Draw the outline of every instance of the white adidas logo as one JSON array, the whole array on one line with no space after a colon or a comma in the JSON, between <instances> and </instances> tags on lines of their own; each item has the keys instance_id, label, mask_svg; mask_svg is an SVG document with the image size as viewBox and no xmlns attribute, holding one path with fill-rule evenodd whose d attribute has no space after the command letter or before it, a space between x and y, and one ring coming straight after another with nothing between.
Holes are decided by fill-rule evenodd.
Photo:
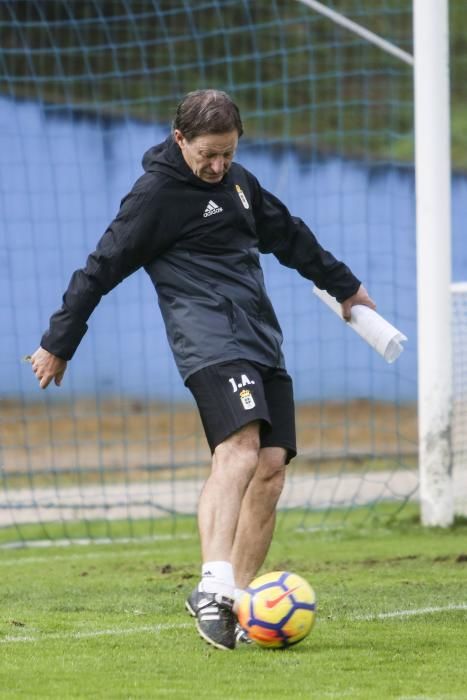
<instances>
[{"instance_id":1,"label":"white adidas logo","mask_svg":"<svg viewBox=\"0 0 467 700\"><path fill-rule=\"evenodd\" d=\"M219 206L212 200L210 200L207 205L204 212L203 216L204 218L223 212L223 208Z\"/></svg>"}]
</instances>

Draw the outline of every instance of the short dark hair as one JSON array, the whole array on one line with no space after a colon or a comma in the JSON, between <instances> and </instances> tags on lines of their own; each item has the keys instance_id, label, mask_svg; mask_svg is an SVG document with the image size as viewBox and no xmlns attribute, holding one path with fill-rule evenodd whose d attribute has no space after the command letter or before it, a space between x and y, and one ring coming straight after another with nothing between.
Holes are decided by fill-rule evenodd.
<instances>
[{"instance_id":1,"label":"short dark hair","mask_svg":"<svg viewBox=\"0 0 467 700\"><path fill-rule=\"evenodd\" d=\"M205 89L189 92L178 105L173 123L173 130L178 129L188 141L204 134L217 134L230 132L236 129L239 137L243 134L243 127L238 107L233 101L228 94L222 91L213 89Z\"/></svg>"}]
</instances>

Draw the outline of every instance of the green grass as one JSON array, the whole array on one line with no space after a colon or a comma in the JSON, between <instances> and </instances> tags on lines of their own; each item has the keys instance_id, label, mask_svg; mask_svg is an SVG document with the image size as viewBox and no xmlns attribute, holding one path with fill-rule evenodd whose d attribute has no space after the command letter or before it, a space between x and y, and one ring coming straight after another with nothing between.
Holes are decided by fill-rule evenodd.
<instances>
[{"instance_id":1,"label":"green grass","mask_svg":"<svg viewBox=\"0 0 467 700\"><path fill-rule=\"evenodd\" d=\"M358 527L350 520L348 526L312 532L291 515L281 521L265 570L286 567L306 577L317 591L319 611L318 622L308 639L288 651L270 651L249 647L226 653L212 649L198 638L192 622L183 610L184 597L196 582L199 567L198 543L193 522L187 519L185 535L141 543L0 550L0 685L2 698L211 698L216 700L294 698L379 698L459 700L466 698L465 633L467 618L467 522L447 530L420 528L410 510L391 527L373 519ZM413 615L399 614L405 610L419 611ZM377 617L393 611L395 617Z\"/></svg>"}]
</instances>

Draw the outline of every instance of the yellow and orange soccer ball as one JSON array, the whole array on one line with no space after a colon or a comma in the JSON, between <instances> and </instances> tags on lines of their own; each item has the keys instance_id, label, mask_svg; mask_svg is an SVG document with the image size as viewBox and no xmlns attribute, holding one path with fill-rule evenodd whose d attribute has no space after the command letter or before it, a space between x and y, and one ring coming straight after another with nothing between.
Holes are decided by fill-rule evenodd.
<instances>
[{"instance_id":1,"label":"yellow and orange soccer ball","mask_svg":"<svg viewBox=\"0 0 467 700\"><path fill-rule=\"evenodd\" d=\"M314 624L316 612L316 601L314 592L310 585L299 575L284 571L275 571L263 575L255 579L248 587L240 600L237 612L239 623L246 631L251 639L262 647L275 648L284 648L296 644L305 638L310 632Z\"/></svg>"}]
</instances>

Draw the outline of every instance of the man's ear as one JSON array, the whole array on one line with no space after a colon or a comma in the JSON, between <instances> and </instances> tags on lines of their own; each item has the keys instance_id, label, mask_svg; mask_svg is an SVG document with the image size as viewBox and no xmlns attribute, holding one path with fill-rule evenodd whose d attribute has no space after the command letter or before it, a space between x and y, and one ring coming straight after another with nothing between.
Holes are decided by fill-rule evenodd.
<instances>
[{"instance_id":1,"label":"man's ear","mask_svg":"<svg viewBox=\"0 0 467 700\"><path fill-rule=\"evenodd\" d=\"M185 139L182 133L179 129L175 129L173 133L174 133L174 139L176 143L180 146L184 145L185 141Z\"/></svg>"}]
</instances>

